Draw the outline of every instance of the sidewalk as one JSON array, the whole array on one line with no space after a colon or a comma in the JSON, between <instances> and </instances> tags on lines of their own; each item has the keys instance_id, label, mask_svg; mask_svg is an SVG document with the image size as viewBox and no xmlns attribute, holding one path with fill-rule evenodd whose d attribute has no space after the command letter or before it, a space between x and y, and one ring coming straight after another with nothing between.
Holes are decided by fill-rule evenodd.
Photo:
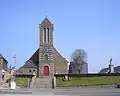
<instances>
[{"instance_id":1,"label":"sidewalk","mask_svg":"<svg viewBox=\"0 0 120 96\"><path fill-rule=\"evenodd\" d=\"M62 89L73 88L115 88L115 85L95 85L93 86L80 86L76 87L78 86L74 87L55 87L55 89L59 89L64 88Z\"/></svg>"}]
</instances>

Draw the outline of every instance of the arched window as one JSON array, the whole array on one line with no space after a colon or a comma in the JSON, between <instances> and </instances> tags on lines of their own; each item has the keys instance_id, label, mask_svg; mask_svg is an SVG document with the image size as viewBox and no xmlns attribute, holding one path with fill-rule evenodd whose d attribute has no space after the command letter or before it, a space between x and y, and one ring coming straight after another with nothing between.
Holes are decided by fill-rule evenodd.
<instances>
[{"instance_id":1,"label":"arched window","mask_svg":"<svg viewBox=\"0 0 120 96\"><path fill-rule=\"evenodd\" d=\"M48 55L43 56L45 57L45 60L48 60Z\"/></svg>"}]
</instances>

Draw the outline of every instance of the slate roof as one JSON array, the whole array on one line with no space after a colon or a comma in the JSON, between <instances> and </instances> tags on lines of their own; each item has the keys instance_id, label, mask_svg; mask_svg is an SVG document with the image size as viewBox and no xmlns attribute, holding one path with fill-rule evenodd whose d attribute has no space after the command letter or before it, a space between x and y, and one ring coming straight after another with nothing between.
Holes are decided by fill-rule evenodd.
<instances>
[{"instance_id":1,"label":"slate roof","mask_svg":"<svg viewBox=\"0 0 120 96\"><path fill-rule=\"evenodd\" d=\"M2 54L0 52L0 58L3 58L6 63L8 63L8 61L4 58Z\"/></svg>"},{"instance_id":2,"label":"slate roof","mask_svg":"<svg viewBox=\"0 0 120 96\"><path fill-rule=\"evenodd\" d=\"M117 66L114 68L115 72L120 72L120 66Z\"/></svg>"},{"instance_id":3,"label":"slate roof","mask_svg":"<svg viewBox=\"0 0 120 96\"><path fill-rule=\"evenodd\" d=\"M106 73L108 70L108 68L105 68L101 69L99 73Z\"/></svg>"},{"instance_id":4,"label":"slate roof","mask_svg":"<svg viewBox=\"0 0 120 96\"><path fill-rule=\"evenodd\" d=\"M116 66L115 68L114 66L114 71L115 73L119 73L120 71L120 66ZM99 73L106 73L108 70L108 68L105 68L101 69Z\"/></svg>"},{"instance_id":5,"label":"slate roof","mask_svg":"<svg viewBox=\"0 0 120 96\"><path fill-rule=\"evenodd\" d=\"M29 61L26 61L24 65L23 64L22 68L36 68L36 67L32 60L27 60Z\"/></svg>"},{"instance_id":6,"label":"slate roof","mask_svg":"<svg viewBox=\"0 0 120 96\"><path fill-rule=\"evenodd\" d=\"M34 64L38 63L39 62L35 62L39 60L39 48L38 48L35 53L31 56L29 60L32 60Z\"/></svg>"},{"instance_id":7,"label":"slate roof","mask_svg":"<svg viewBox=\"0 0 120 96\"><path fill-rule=\"evenodd\" d=\"M52 48L58 53L61 58L64 58L67 63L68 63L68 60L64 57L66 56L62 56L64 55L59 51L57 51L59 50L55 48L55 47Z\"/></svg>"}]
</instances>

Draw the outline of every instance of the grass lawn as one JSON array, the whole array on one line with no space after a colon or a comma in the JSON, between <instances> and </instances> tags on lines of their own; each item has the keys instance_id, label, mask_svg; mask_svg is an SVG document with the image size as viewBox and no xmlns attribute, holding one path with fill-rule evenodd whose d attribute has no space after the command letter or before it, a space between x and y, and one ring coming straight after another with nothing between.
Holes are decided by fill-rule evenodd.
<instances>
[{"instance_id":1,"label":"grass lawn","mask_svg":"<svg viewBox=\"0 0 120 96\"><path fill-rule=\"evenodd\" d=\"M28 87L28 79L26 78L20 77L16 77L16 82L17 86L20 86L25 88Z\"/></svg>"},{"instance_id":2,"label":"grass lawn","mask_svg":"<svg viewBox=\"0 0 120 96\"><path fill-rule=\"evenodd\" d=\"M73 77L72 80L68 81L62 81L62 78L58 77L57 80L57 87L72 87L83 86L87 86L102 85L106 85L119 84L120 82L120 76L101 76L99 77Z\"/></svg>"}]
</instances>

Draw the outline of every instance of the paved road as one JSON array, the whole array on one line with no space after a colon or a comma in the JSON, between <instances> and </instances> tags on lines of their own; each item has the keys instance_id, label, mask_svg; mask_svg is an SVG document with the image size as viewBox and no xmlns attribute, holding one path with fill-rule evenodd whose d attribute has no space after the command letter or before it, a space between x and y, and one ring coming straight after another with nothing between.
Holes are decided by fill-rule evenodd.
<instances>
[{"instance_id":1,"label":"paved road","mask_svg":"<svg viewBox=\"0 0 120 96\"><path fill-rule=\"evenodd\" d=\"M43 95L48 96L120 96L120 89L110 88L68 88L70 89L64 88L65 89L61 88L63 89L24 89L8 90L0 90L0 96L7 96L9 93L9 96L39 96L37 95L41 96L45 96Z\"/></svg>"}]
</instances>

